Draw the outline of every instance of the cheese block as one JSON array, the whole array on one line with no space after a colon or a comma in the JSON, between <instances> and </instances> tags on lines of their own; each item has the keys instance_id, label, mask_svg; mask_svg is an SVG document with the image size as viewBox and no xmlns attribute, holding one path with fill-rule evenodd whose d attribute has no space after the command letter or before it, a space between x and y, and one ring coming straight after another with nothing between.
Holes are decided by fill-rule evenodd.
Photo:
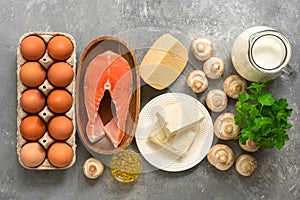
<instances>
[{"instance_id":1,"label":"cheese block","mask_svg":"<svg viewBox=\"0 0 300 200\"><path fill-rule=\"evenodd\" d=\"M197 134L200 122L204 119L204 115L202 113L199 109L194 109L198 106L192 104L182 109L181 104L176 102L167 106L161 110L156 113L157 119L154 126L152 131L148 138L152 142L174 153L179 156L183 156L187 153L195 138Z\"/></svg>"},{"instance_id":2,"label":"cheese block","mask_svg":"<svg viewBox=\"0 0 300 200\"><path fill-rule=\"evenodd\" d=\"M144 81L151 86L156 89L160 90L164 89L174 82L181 73L185 67L187 63L188 57L188 51L176 38L169 34L165 34L158 38L155 42L145 56L142 61L140 67L140 74Z\"/></svg>"},{"instance_id":3,"label":"cheese block","mask_svg":"<svg viewBox=\"0 0 300 200\"><path fill-rule=\"evenodd\" d=\"M203 114L199 109L195 109L198 105L197 106L196 102L188 105L185 105L183 110L183 106L181 103L177 102L167 106L156 113L157 118L162 127L164 127L164 131L167 137L172 136L170 135L175 134L180 130L184 129L192 124L197 123L204 119L204 115Z\"/></svg>"},{"instance_id":4,"label":"cheese block","mask_svg":"<svg viewBox=\"0 0 300 200\"><path fill-rule=\"evenodd\" d=\"M148 138L148 140L152 141L152 142L157 144L162 147L167 146L168 144L168 139L165 134L163 130L163 128L159 122L157 120L156 123L155 123L153 128L152 129L151 133Z\"/></svg>"},{"instance_id":5,"label":"cheese block","mask_svg":"<svg viewBox=\"0 0 300 200\"><path fill-rule=\"evenodd\" d=\"M153 129L153 131L148 138L150 141L160 146L173 153L174 153L180 157L184 156L187 153L195 138L197 133L197 129L199 126L199 124L193 124L187 128L177 132L177 133L170 136L171 137L166 137L163 126L162 128L160 124L158 121L157 121Z\"/></svg>"}]
</instances>

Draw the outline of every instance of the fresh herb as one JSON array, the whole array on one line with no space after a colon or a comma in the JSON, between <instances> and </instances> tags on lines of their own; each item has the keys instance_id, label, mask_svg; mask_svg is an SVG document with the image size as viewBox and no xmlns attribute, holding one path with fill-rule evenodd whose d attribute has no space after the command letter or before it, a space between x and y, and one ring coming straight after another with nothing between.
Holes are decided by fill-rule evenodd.
<instances>
[{"instance_id":1,"label":"fresh herb","mask_svg":"<svg viewBox=\"0 0 300 200\"><path fill-rule=\"evenodd\" d=\"M242 129L237 139L240 139L241 143L245 144L247 139L249 139L255 142L260 146L266 148L274 148L281 149L289 138L287 134L286 135L286 130L291 128L293 126L288 123L288 119L291 114L292 109L288 108L288 104L286 99L282 98L275 100L271 93L264 89L269 86L271 82L266 82L264 83L252 83L244 92L239 95L238 100L235 106L237 114L235 116L235 121L237 125Z\"/></svg>"}]
</instances>

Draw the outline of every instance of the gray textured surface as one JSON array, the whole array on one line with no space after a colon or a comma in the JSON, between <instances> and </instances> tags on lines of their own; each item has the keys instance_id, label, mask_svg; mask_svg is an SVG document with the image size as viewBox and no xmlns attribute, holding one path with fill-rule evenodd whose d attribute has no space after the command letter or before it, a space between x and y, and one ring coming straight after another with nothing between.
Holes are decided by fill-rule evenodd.
<instances>
[{"instance_id":1,"label":"gray textured surface","mask_svg":"<svg viewBox=\"0 0 300 200\"><path fill-rule=\"evenodd\" d=\"M217 171L205 160L193 168L184 172L176 173L169 173L158 170L142 174L138 181L132 184L121 184L113 180L107 167L99 180L87 180L81 172L82 163L89 156L78 137L77 162L72 168L62 171L33 171L25 170L18 164L16 150L16 53L18 40L23 33L33 31L53 31L68 32L76 39L78 50L77 54L78 60L85 46L94 38L105 35L118 35L126 39L136 48L144 43L136 38L147 38L152 41L151 34L137 35L133 38L131 33L139 33L141 27L159 27L163 30L170 30L181 31L189 38L199 35L203 35L212 39L216 47L215 54L223 58L227 66L231 66L230 57L230 50L233 42L239 33L249 27L260 25L265 25L276 28L286 34L293 46L293 56L290 64L299 72L300 26L300 2L296 0L285 1L277 0L267 1L195 0L189 1L173 0L159 0L155 1L147 0L85 1L75 0L63 1L55 0L51 1L37 0L24 1L20 0L2 0L0 4L0 81L0 96L0 199L134 199L285 199L300 199L300 167L299 105L300 98L299 79L294 83L283 82L278 79L274 82L272 89L276 96L284 97L288 99L290 105L294 110L291 122L294 126L289 132L290 140L282 150L262 150L254 154L258 161L258 169L252 177L247 178L239 176L233 167L227 172ZM150 89L145 86L142 90L143 102L149 101L149 95L157 95ZM180 87L171 89L189 93L188 87ZM232 68L228 67L225 76L235 72ZM233 141L230 145L239 153L237 145ZM140 61L143 53L136 52ZM203 96L197 97L203 102ZM188 72L184 71L183 78ZM194 67L200 64L195 62Z\"/></svg>"}]
</instances>

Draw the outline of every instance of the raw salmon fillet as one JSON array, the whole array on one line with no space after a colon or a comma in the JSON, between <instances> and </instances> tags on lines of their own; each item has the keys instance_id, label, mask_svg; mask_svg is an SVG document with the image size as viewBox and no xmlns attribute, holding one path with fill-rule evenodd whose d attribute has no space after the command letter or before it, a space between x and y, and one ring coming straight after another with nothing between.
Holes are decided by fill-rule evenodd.
<instances>
[{"instance_id":1,"label":"raw salmon fillet","mask_svg":"<svg viewBox=\"0 0 300 200\"><path fill-rule=\"evenodd\" d=\"M111 141L115 148L117 148L124 136L125 126L132 90L132 76L131 69L127 61L121 56L111 51L107 51L96 56L91 62L87 68L85 75L84 86L85 101L88 117L88 122L86 128L86 132L89 140L93 143L100 140L106 136ZM102 104L100 100L107 101L112 101L108 104L106 103ZM110 98L106 96L110 94Z\"/></svg>"}]
</instances>

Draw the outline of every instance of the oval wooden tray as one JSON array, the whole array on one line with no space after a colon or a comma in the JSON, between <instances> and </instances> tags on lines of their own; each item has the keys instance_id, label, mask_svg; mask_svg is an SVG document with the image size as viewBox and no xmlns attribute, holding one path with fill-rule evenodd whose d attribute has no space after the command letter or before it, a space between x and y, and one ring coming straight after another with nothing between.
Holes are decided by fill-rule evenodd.
<instances>
[{"instance_id":1,"label":"oval wooden tray","mask_svg":"<svg viewBox=\"0 0 300 200\"><path fill-rule=\"evenodd\" d=\"M126 42L116 37L108 36L104 36L96 39L89 43L88 45L82 53L78 67L76 85L76 115L77 127L78 133L82 141L88 150L94 152L101 154L113 154L127 147L131 143L135 133L138 121L138 118L140 110L140 80L138 70L138 63L134 52ZM101 140L95 143L91 143L87 137L86 131L86 127L88 119L84 98L84 79L86 70L90 62L99 54L103 53L109 50L119 54L127 60L132 70L132 82L133 90L130 102L129 109L129 113L127 117L125 128L125 135L120 144L117 148L113 148L112 145L107 145L107 140Z\"/></svg>"}]
</instances>

